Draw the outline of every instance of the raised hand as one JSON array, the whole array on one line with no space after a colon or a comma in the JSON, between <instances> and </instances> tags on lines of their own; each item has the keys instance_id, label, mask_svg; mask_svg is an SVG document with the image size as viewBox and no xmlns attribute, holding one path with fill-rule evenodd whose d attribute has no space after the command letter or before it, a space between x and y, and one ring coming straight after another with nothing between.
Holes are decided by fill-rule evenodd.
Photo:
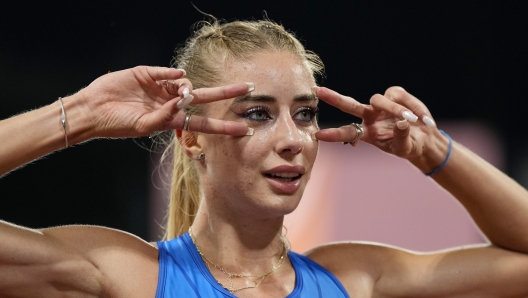
<instances>
[{"instance_id":1,"label":"raised hand","mask_svg":"<svg viewBox=\"0 0 528 298\"><path fill-rule=\"evenodd\" d=\"M183 105L188 104L191 99L193 103L204 103L238 96L248 93L248 84L240 83L214 88L201 88L193 91L191 82L183 77L185 71L169 68L140 66L134 68L110 73L100 77L76 94L82 109L83 118L91 128L91 137L128 137L145 136L157 131L172 129L183 129L186 114L182 111ZM217 133L233 135L245 135L248 130L247 125L236 122L230 122L211 119L205 119L199 116L193 116L189 124L189 129L207 133ZM71 118L67 120L71 123L77 119ZM74 98L67 98L64 100L71 100Z\"/></svg>"},{"instance_id":2,"label":"raised hand","mask_svg":"<svg viewBox=\"0 0 528 298\"><path fill-rule=\"evenodd\" d=\"M430 113L423 103L400 87L392 87L387 90L384 95L377 94L371 97L370 105L361 104L351 97L344 96L327 88L317 87L313 90L317 97L345 112L363 119L362 126L364 133L361 137L362 141L372 144L384 151L410 160L418 163L422 162L434 165L436 161L427 161L422 160L427 150L431 148L445 147L448 141L437 129ZM356 129L352 126L348 125L338 128L324 129L316 133L316 138L321 141L334 142L347 142L353 140L356 136ZM426 171L428 167L423 167Z\"/></svg>"}]
</instances>

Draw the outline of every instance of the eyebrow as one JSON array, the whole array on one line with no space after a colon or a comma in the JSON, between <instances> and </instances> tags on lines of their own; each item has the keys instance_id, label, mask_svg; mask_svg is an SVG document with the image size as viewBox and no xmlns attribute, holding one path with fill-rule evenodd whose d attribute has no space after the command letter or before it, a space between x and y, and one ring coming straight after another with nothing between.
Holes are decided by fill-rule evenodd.
<instances>
[{"instance_id":1,"label":"eyebrow","mask_svg":"<svg viewBox=\"0 0 528 298\"><path fill-rule=\"evenodd\" d=\"M236 104L246 102L266 102L270 103L272 102L276 102L277 100L275 97L267 95L252 95L249 94L239 97L234 100L233 105ZM303 94L299 95L296 95L293 99L294 102L318 102L318 98L315 95L311 94Z\"/></svg>"}]
</instances>

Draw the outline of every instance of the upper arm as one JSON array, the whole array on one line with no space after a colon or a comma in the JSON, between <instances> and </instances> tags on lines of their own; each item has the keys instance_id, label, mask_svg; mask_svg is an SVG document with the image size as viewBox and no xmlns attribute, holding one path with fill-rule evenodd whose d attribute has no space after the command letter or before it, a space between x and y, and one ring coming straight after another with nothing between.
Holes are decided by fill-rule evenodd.
<instances>
[{"instance_id":1,"label":"upper arm","mask_svg":"<svg viewBox=\"0 0 528 298\"><path fill-rule=\"evenodd\" d=\"M522 297L528 295L528 255L510 251L491 246L466 248L425 254L418 254L390 247L347 243L342 243L321 247L311 252L309 256L334 273L342 282L347 290L356 291L359 275L363 280L359 285L364 285L366 279L370 296L377 297Z\"/></svg>"},{"instance_id":2,"label":"upper arm","mask_svg":"<svg viewBox=\"0 0 528 298\"><path fill-rule=\"evenodd\" d=\"M142 240L129 234L110 229L87 226L72 226L38 230L32 230L0 222L0 296L32 297L59 296L63 293L75 293L81 297L121 296L124 287L120 286L123 280L130 282L129 290L134 290L142 282L135 282L141 280L156 284L157 274L152 274L152 278L137 275L157 268L157 250ZM124 274L130 274L129 279L123 278Z\"/></svg>"},{"instance_id":3,"label":"upper arm","mask_svg":"<svg viewBox=\"0 0 528 298\"><path fill-rule=\"evenodd\" d=\"M392 253L391 266L387 266L386 271L380 280L378 287L381 292L393 291L405 295L415 295L415 297L458 297L462 296L489 297L523 297L528 295L528 256L521 253L506 250L492 246L481 246L461 249L455 249L438 253L424 254L419 255L407 252L397 251ZM402 282L403 286L398 287L397 282Z\"/></svg>"}]
</instances>

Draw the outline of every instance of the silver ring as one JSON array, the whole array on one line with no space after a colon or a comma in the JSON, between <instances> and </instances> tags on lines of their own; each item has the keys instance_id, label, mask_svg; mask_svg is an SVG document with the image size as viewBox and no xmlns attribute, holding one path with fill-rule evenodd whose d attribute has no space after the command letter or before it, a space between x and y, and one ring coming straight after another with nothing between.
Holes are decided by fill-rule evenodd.
<instances>
[{"instance_id":1,"label":"silver ring","mask_svg":"<svg viewBox=\"0 0 528 298\"><path fill-rule=\"evenodd\" d=\"M342 143L345 144L343 145L349 144L354 147L356 147L361 137L364 132L362 126L361 128L360 124L355 123L349 124L354 127L356 131L356 135L352 141Z\"/></svg>"},{"instance_id":2,"label":"silver ring","mask_svg":"<svg viewBox=\"0 0 528 298\"><path fill-rule=\"evenodd\" d=\"M183 128L184 131L187 131L188 129L189 124L192 114L186 114L186 115Z\"/></svg>"}]
</instances>

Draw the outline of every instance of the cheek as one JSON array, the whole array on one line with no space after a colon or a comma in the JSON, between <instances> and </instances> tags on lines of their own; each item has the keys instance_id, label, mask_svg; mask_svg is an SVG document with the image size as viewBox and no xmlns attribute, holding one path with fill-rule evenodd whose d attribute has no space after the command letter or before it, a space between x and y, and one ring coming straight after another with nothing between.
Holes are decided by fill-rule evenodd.
<instances>
[{"instance_id":1,"label":"cheek","mask_svg":"<svg viewBox=\"0 0 528 298\"><path fill-rule=\"evenodd\" d=\"M274 148L275 144L277 140L275 136L276 130L276 126L269 126L265 128L255 129L255 134L250 137L235 138L227 136L211 135L206 145L212 149L210 155L215 164L222 164L222 168L226 171L230 171L235 169L239 172L248 168L253 170L258 169L262 166L264 160ZM318 149L318 142L311 137L319 129L315 126L309 127L298 127L297 129L300 140L303 144L303 148L304 154L310 166L314 162Z\"/></svg>"},{"instance_id":2,"label":"cheek","mask_svg":"<svg viewBox=\"0 0 528 298\"><path fill-rule=\"evenodd\" d=\"M312 135L319 130L318 129L317 127L311 127L310 129L300 130L299 131L299 132L303 139L305 155L307 158L311 167L313 164L317 155L318 149L318 141L314 139L313 139Z\"/></svg>"},{"instance_id":3,"label":"cheek","mask_svg":"<svg viewBox=\"0 0 528 298\"><path fill-rule=\"evenodd\" d=\"M211 135L209 142L207 142L211 156L209 160L211 161L210 168L215 172L220 171L225 172L221 175L230 175L235 176L247 169L257 169L262 165L262 160L266 155L265 150L270 148L266 146L265 137L256 135L249 137L235 138L227 136Z\"/></svg>"}]
</instances>

